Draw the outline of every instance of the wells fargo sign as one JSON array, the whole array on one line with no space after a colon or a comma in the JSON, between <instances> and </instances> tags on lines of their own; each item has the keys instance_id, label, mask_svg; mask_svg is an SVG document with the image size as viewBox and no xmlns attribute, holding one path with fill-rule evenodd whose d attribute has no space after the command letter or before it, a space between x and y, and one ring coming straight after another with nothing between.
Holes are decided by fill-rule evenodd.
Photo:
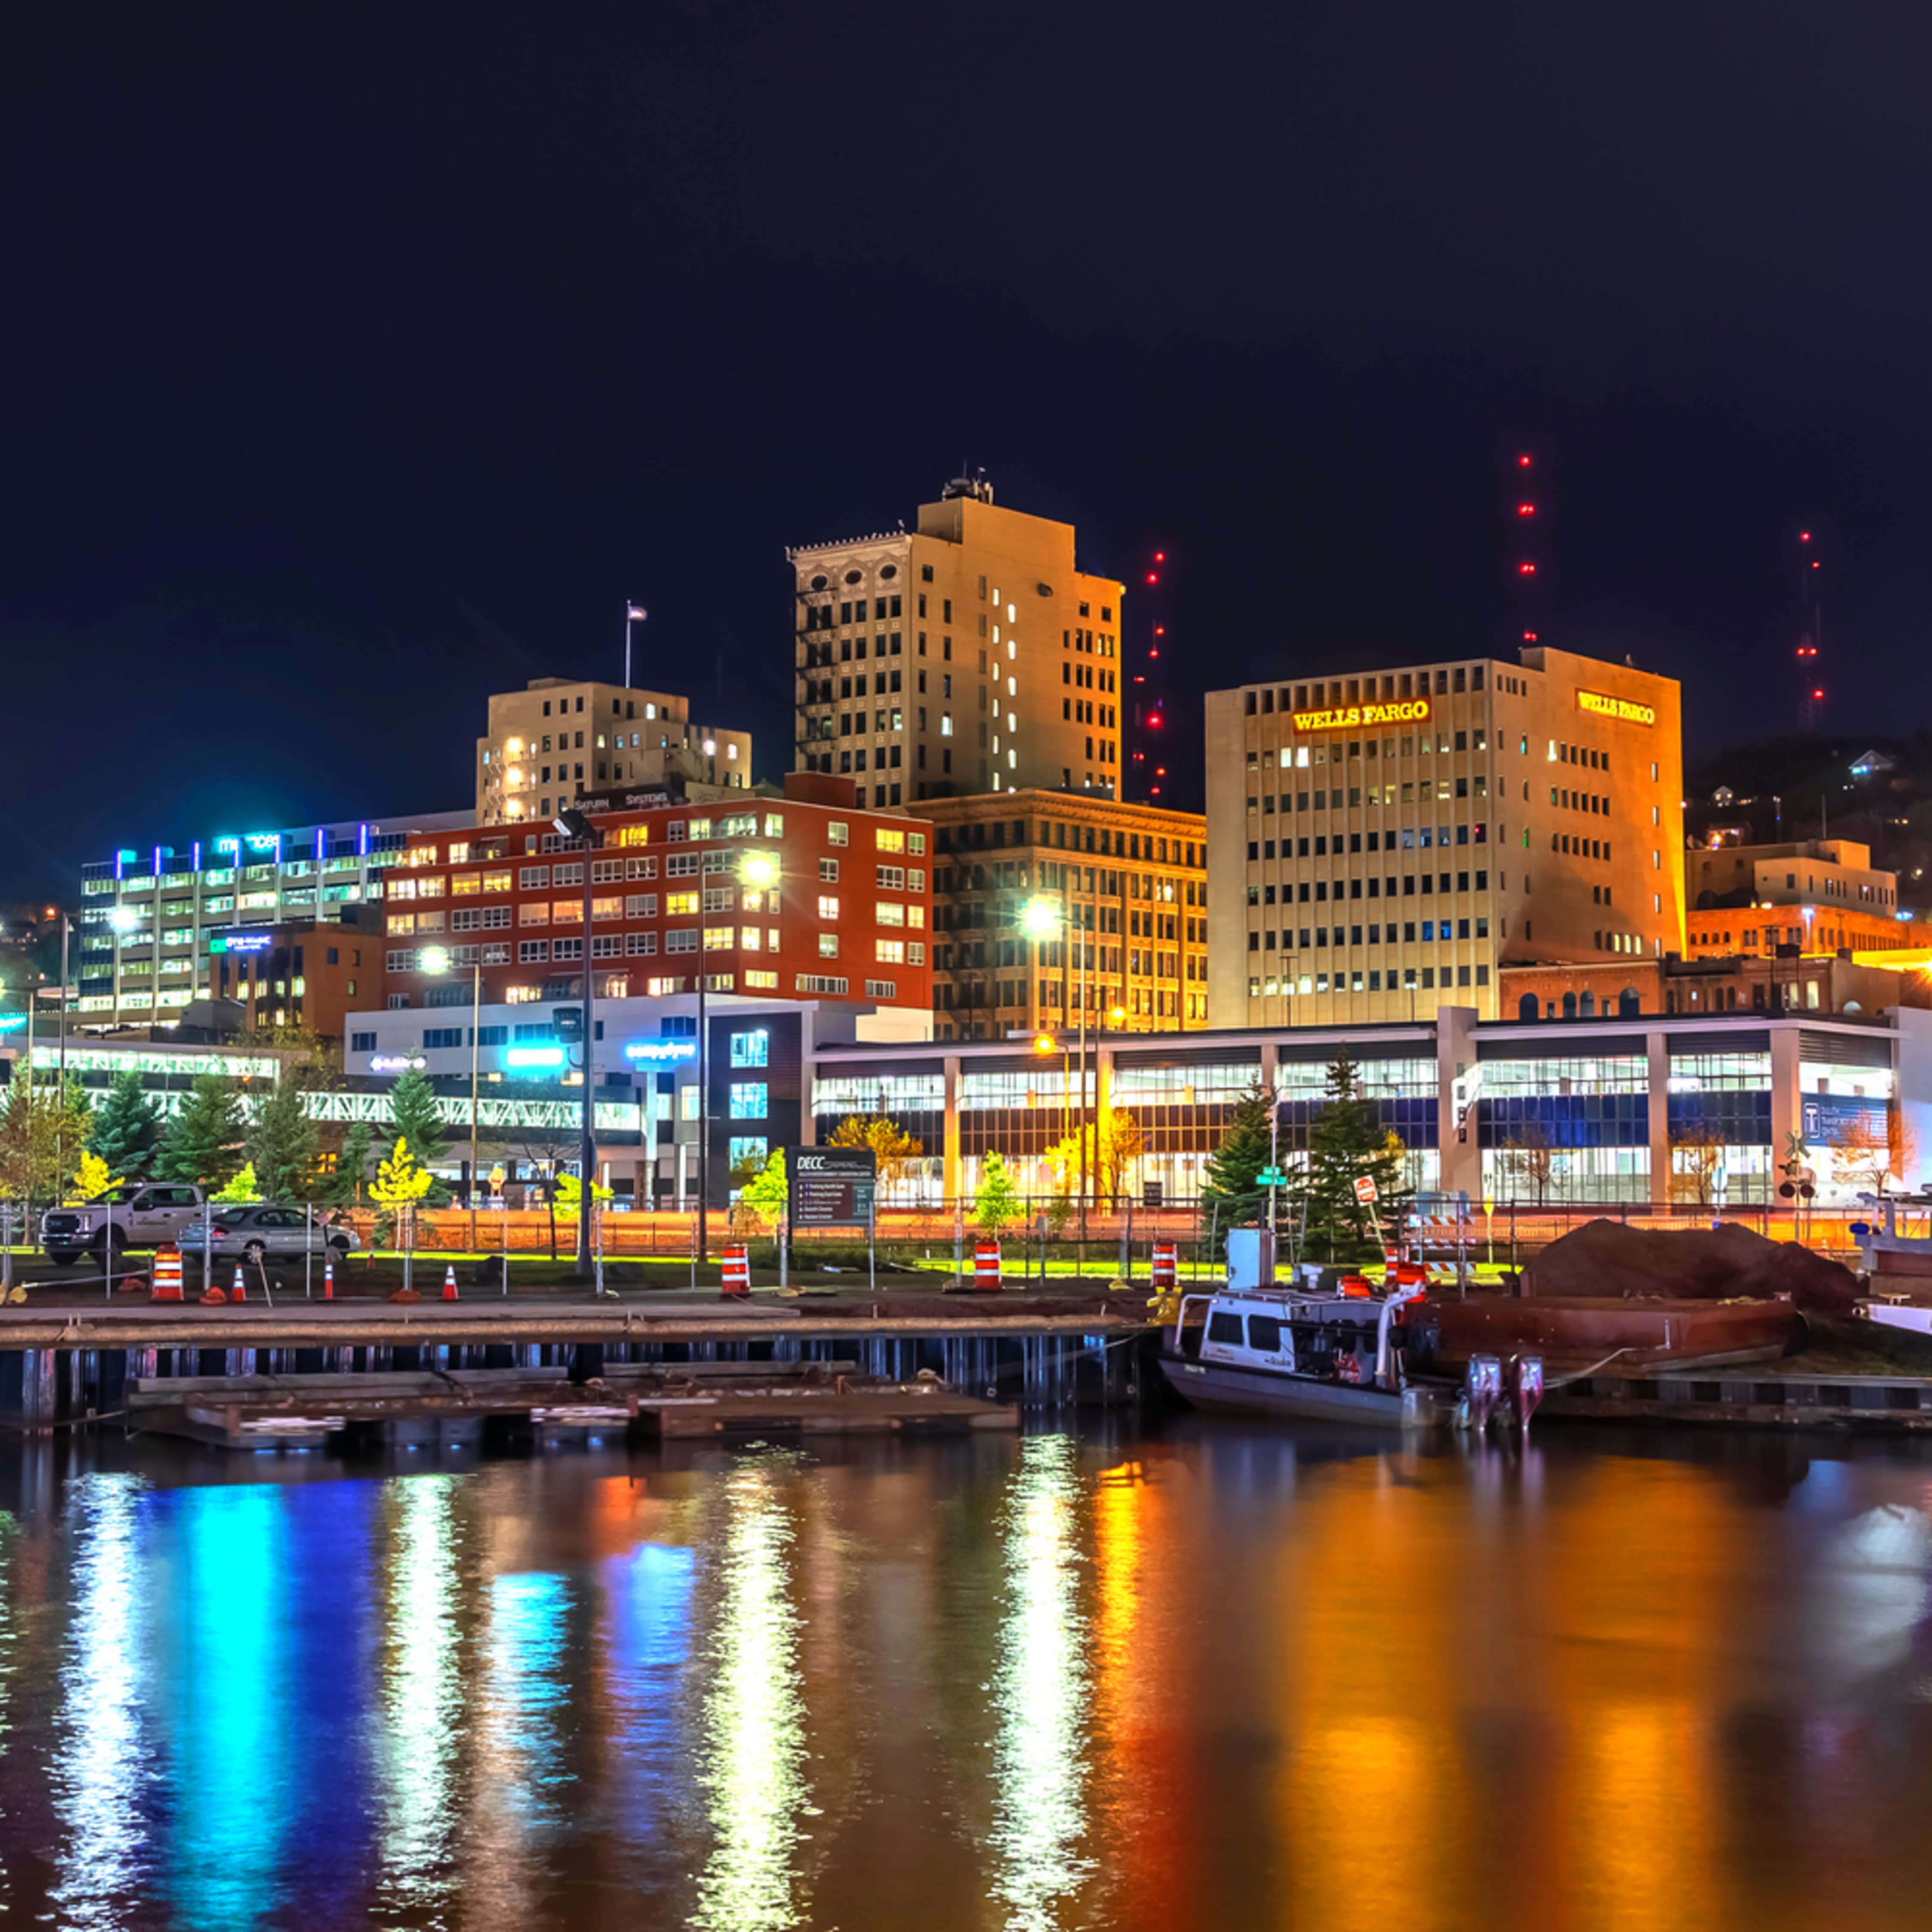
<instances>
[{"instance_id":1,"label":"wells fargo sign","mask_svg":"<svg viewBox=\"0 0 1932 1932\"><path fill-rule=\"evenodd\" d=\"M1622 722L1634 722L1648 728L1655 725L1654 707L1634 701L1586 690L1579 690L1575 695L1579 709L1587 712Z\"/></svg>"},{"instance_id":2,"label":"wells fargo sign","mask_svg":"<svg viewBox=\"0 0 1932 1932\"><path fill-rule=\"evenodd\" d=\"M1424 721L1430 716L1430 705L1426 698L1387 703L1366 704L1329 710L1300 711L1292 713L1293 726L1298 733L1316 732Z\"/></svg>"}]
</instances>

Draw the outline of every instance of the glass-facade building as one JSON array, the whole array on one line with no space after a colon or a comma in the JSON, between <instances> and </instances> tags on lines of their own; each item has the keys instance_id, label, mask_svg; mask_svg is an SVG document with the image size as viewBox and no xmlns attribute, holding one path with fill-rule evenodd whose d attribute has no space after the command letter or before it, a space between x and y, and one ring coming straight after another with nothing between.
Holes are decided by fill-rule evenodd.
<instances>
[{"instance_id":1,"label":"glass-facade building","mask_svg":"<svg viewBox=\"0 0 1932 1932\"><path fill-rule=\"evenodd\" d=\"M1303 1161L1329 1097L1330 1067L1345 1047L1355 1063L1360 1092L1402 1145L1408 1182L1419 1190L1456 1190L1500 1206L1750 1208L1774 1202L1788 1161L1811 1170L1822 1204L1849 1204L1873 1184L1874 1148L1901 1148L1910 1168L1932 1115L1932 1015L1909 1010L1869 1018L1682 1020L1662 1014L1562 1022L1478 1021L1467 1010L1445 1009L1415 1026L1261 1030L1090 1041L1083 1082L1077 1047L1039 1054L1027 1040L922 1043L916 1049L832 1046L815 1057L810 1112L820 1138L851 1113L884 1113L899 1121L926 1148L932 1197L973 1193L988 1154L1002 1156L1024 1193L1046 1195L1058 1184L1051 1150L1100 1111L1131 1114L1142 1148L1122 1187L1135 1196L1156 1183L1169 1202L1191 1201L1237 1101L1259 1084L1274 1093L1277 1148L1285 1166ZM1907 1173L1890 1184L1924 1184Z\"/></svg>"},{"instance_id":2,"label":"glass-facade building","mask_svg":"<svg viewBox=\"0 0 1932 1932\"><path fill-rule=\"evenodd\" d=\"M77 996L73 1006L82 1028L169 1023L193 1000L214 996L213 962L231 934L291 922L341 922L361 905L382 901L385 871L406 862L413 835L467 822L468 814L456 812L382 821L350 821L242 834L220 834L183 845L121 848L110 859L85 863L74 974Z\"/></svg>"}]
</instances>

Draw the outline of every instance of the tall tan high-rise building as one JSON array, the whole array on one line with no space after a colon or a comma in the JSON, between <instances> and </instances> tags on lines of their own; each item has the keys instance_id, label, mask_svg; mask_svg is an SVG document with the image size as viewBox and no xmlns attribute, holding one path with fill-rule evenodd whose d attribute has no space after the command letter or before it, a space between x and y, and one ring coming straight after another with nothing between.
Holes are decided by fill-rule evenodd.
<instances>
[{"instance_id":1,"label":"tall tan high-rise building","mask_svg":"<svg viewBox=\"0 0 1932 1932\"><path fill-rule=\"evenodd\" d=\"M1112 798L1120 794L1121 583L1076 570L1073 526L994 506L989 483L962 478L919 512L917 529L794 548L798 766L852 776L868 804L890 807L926 799L1035 787Z\"/></svg>"},{"instance_id":2,"label":"tall tan high-rise building","mask_svg":"<svg viewBox=\"0 0 1932 1932\"><path fill-rule=\"evenodd\" d=\"M477 740L476 821L481 826L548 818L576 797L619 788L645 790L674 778L686 784L742 789L752 785L752 735L690 722L688 700L683 697L590 681L542 677L522 690L490 697L488 735Z\"/></svg>"},{"instance_id":3,"label":"tall tan high-rise building","mask_svg":"<svg viewBox=\"0 0 1932 1932\"><path fill-rule=\"evenodd\" d=\"M1674 680L1556 650L1532 646L1516 665L1486 659L1252 686L1208 694L1206 715L1210 1016L1214 1027L1402 1020L1452 1004L1498 1017L1498 968L1504 964L1604 963L1683 950L1684 871L1679 689Z\"/></svg>"}]
</instances>

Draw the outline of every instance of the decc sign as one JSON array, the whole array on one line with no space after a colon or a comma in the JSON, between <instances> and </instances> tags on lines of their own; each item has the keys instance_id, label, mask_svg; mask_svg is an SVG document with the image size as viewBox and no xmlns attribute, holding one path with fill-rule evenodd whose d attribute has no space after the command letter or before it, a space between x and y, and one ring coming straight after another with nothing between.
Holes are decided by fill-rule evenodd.
<instances>
[{"instance_id":1,"label":"decc sign","mask_svg":"<svg viewBox=\"0 0 1932 1932\"><path fill-rule=\"evenodd\" d=\"M868 1226L873 1219L877 1157L872 1150L791 1148L786 1150L789 1222L793 1228Z\"/></svg>"}]
</instances>

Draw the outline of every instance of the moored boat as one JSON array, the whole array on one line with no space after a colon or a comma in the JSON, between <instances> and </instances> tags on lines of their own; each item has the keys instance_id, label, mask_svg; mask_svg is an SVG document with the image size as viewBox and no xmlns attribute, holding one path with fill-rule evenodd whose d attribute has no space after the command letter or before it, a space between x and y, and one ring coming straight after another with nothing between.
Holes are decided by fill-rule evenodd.
<instances>
[{"instance_id":1,"label":"moored boat","mask_svg":"<svg viewBox=\"0 0 1932 1932\"><path fill-rule=\"evenodd\" d=\"M1360 1281L1336 1293L1275 1286L1233 1288L1181 1297L1172 1327L1163 1331L1161 1365L1168 1380L1182 1398L1196 1408L1355 1422L1390 1427L1432 1426L1447 1419L1454 1388L1418 1385L1405 1376L1402 1360L1406 1311L1422 1292L1413 1283L1381 1294Z\"/></svg>"}]
</instances>

